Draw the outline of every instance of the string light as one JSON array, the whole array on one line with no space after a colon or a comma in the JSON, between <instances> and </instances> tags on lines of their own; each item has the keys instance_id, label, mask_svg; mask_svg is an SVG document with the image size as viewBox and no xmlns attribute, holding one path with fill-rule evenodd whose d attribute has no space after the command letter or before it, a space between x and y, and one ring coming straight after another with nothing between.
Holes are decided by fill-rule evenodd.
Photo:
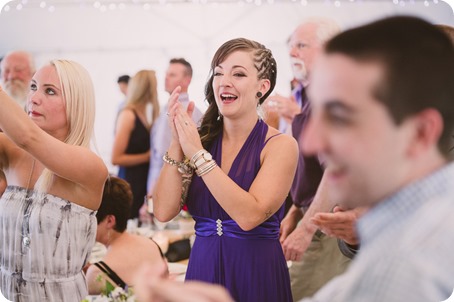
<instances>
[{"instance_id":1,"label":"string light","mask_svg":"<svg viewBox=\"0 0 454 302\"><path fill-rule=\"evenodd\" d=\"M173 5L182 4L213 5L237 4L240 8L249 5L259 6L266 5L272 5L285 3L292 4L290 3L299 4L305 7L315 3L324 5L330 7L340 8L344 3L361 5L368 2L372 2L377 0L16 0L11 2L3 7L3 12L9 12L13 7L17 11L28 9L37 8L46 9L50 12L54 12L58 6L76 6L80 8L86 9L91 7L103 13L108 11L121 10L131 7L140 7L144 10L150 10L155 5L159 5L169 7ZM439 0L386 0L401 8L409 5L414 6L417 4L427 7L443 2Z\"/></svg>"}]
</instances>

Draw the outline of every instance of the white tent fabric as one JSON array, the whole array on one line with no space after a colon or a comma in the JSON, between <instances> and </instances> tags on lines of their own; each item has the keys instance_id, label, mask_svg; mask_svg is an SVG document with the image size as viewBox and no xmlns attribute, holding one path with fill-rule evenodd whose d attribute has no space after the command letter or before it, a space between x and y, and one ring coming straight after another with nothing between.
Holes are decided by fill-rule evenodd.
<instances>
[{"instance_id":1,"label":"white tent fabric","mask_svg":"<svg viewBox=\"0 0 454 302\"><path fill-rule=\"evenodd\" d=\"M19 49L31 51L35 56L38 68L52 58L63 58L76 60L88 69L95 83L97 106L95 132L99 152L112 172L116 169L110 165L110 155L112 146L114 122L118 105L123 98L118 89L116 82L118 76L124 74L132 75L140 69L153 69L157 71L160 103L166 103L168 95L163 90L164 74L170 58L184 56L194 67L194 77L189 92L191 98L201 110L205 110L203 92L209 69L210 60L215 50L228 39L241 36L259 41L272 50L278 63L278 81L275 91L285 95L289 93L289 82L292 78L286 45L286 41L294 28L306 18L316 16L335 18L344 29L390 15L407 14L419 16L434 23L454 25L454 16L451 7L441 0L387 0L377 1L355 0L255 0L235 2L215 2L204 0L208 4L202 4L170 2L166 4L141 0L116 1L62 0L18 0L9 2L0 15L0 56L11 50Z\"/></svg>"}]
</instances>

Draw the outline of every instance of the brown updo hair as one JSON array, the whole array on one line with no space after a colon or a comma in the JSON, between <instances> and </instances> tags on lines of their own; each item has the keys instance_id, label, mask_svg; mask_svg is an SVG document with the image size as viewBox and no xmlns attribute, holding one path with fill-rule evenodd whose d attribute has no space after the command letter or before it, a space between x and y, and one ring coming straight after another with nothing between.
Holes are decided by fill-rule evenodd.
<instances>
[{"instance_id":1,"label":"brown updo hair","mask_svg":"<svg viewBox=\"0 0 454 302\"><path fill-rule=\"evenodd\" d=\"M221 63L231 54L237 51L241 51L252 52L254 57L254 64L258 72L258 79L268 79L270 82L270 88L263 96L259 98L259 102L261 105L271 93L276 85L277 69L277 65L271 51L261 44L255 41L243 38L237 38L225 42L216 52L212 60L210 69L209 78L205 86L205 98L209 105L203 118L199 131L202 143L205 149L209 149L214 139L222 131L222 119L218 120L220 113L215 101L214 91L212 86L214 75L214 69Z\"/></svg>"}]
</instances>

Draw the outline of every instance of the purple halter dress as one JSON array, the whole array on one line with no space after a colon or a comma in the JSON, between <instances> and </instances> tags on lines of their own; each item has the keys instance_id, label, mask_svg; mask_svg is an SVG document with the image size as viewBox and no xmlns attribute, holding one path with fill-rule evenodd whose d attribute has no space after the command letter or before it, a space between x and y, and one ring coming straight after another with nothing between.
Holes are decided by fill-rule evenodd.
<instances>
[{"instance_id":1,"label":"purple halter dress","mask_svg":"<svg viewBox=\"0 0 454 302\"><path fill-rule=\"evenodd\" d=\"M283 302L292 301L289 276L288 270L279 239L279 228L284 212L284 205L266 221L252 230L248 231L243 231L222 208L212 195L201 178L194 177L188 193L187 206L196 223L195 227L196 237L190 256L188 269L186 275L186 280L199 280L225 286L236 302ZM269 126L259 119L233 163L228 175L236 183L245 190L249 189L260 168L260 153L267 142L265 139ZM217 163L221 165L222 141L222 133L213 143L210 152Z\"/></svg>"}]
</instances>

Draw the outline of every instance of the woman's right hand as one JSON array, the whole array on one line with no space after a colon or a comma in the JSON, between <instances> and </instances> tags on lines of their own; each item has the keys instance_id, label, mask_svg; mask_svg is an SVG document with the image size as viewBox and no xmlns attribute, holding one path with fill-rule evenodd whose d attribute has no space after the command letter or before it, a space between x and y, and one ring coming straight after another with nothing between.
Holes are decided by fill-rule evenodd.
<instances>
[{"instance_id":1,"label":"woman's right hand","mask_svg":"<svg viewBox=\"0 0 454 302\"><path fill-rule=\"evenodd\" d=\"M171 130L172 135L172 139L177 142L179 142L178 132L177 132L174 121L174 118L176 114L177 107L180 105L178 99L179 101L179 96L181 91L181 87L177 86L173 91L170 96L168 103L168 108L167 117L169 126Z\"/></svg>"}]
</instances>

